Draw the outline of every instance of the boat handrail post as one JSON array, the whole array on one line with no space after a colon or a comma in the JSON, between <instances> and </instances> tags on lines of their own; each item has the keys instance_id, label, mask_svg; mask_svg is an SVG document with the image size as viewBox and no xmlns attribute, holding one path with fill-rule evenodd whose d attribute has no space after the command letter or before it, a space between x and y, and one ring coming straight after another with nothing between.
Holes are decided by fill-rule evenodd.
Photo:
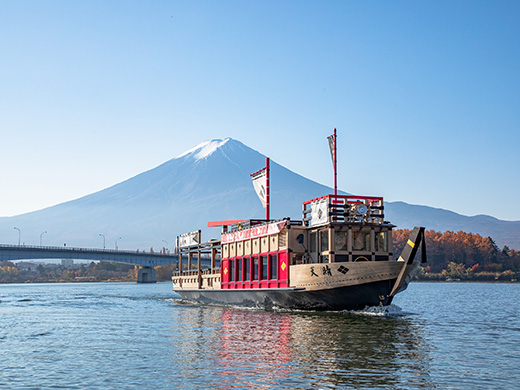
<instances>
[{"instance_id":1,"label":"boat handrail post","mask_svg":"<svg viewBox=\"0 0 520 390\"><path fill-rule=\"evenodd\" d=\"M201 230L198 230L198 242L197 259L198 257L197 266L197 275L198 285L198 289L201 289L202 285L201 266L201 249L200 251L201 245Z\"/></svg>"},{"instance_id":2,"label":"boat handrail post","mask_svg":"<svg viewBox=\"0 0 520 390\"><path fill-rule=\"evenodd\" d=\"M178 270L179 276L182 276L183 269L182 258L182 252L179 245L179 238L177 235L177 239L178 257Z\"/></svg>"},{"instance_id":3,"label":"boat handrail post","mask_svg":"<svg viewBox=\"0 0 520 390\"><path fill-rule=\"evenodd\" d=\"M331 263L335 262L335 232L333 227L331 224L328 229L328 247L329 253L328 258L328 262Z\"/></svg>"},{"instance_id":4,"label":"boat handrail post","mask_svg":"<svg viewBox=\"0 0 520 390\"><path fill-rule=\"evenodd\" d=\"M215 268L215 264L216 254L217 251L215 247L214 246L211 250L211 266L210 264L211 269L211 273L213 273Z\"/></svg>"}]
</instances>

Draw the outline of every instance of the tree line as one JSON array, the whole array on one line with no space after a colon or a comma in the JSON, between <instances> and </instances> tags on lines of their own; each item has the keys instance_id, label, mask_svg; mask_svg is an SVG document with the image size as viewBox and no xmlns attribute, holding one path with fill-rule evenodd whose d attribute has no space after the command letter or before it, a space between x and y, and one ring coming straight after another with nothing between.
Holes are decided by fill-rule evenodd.
<instances>
[{"instance_id":1,"label":"tree line","mask_svg":"<svg viewBox=\"0 0 520 390\"><path fill-rule=\"evenodd\" d=\"M129 264L101 261L88 264L74 264L71 268L56 264L35 264L31 267L24 266L22 269L16 263L9 261L0 262L0 283L25 283L30 282L34 283L55 282L94 282L117 281L135 282L137 279L137 270L139 267ZM167 281L171 280L174 265L166 265L156 267L157 277L157 281Z\"/></svg>"},{"instance_id":2,"label":"tree line","mask_svg":"<svg viewBox=\"0 0 520 390\"><path fill-rule=\"evenodd\" d=\"M520 273L520 251L504 246L501 250L491 237L484 237L478 234L448 231L442 233L430 229L424 233L427 252L427 262L422 264L415 277L420 280L445 280L449 278L456 280L507 281L516 280ZM137 267L127 264L104 262L76 265L73 269L53 264L39 265L33 270L20 270L14 262L0 262L0 283L47 282L118 281L135 281L137 277ZM410 236L412 230L404 229L393 229L393 252L395 257L399 256ZM156 267L158 281L166 281L171 280L174 264ZM419 250L417 256L422 255Z\"/></svg>"},{"instance_id":3,"label":"tree line","mask_svg":"<svg viewBox=\"0 0 520 390\"><path fill-rule=\"evenodd\" d=\"M434 230L429 230L424 233L427 252L427 263L423 263L417 274L417 279L424 280L444 280L448 278L464 280L516 280L516 274L520 271L520 252L505 246L501 250L491 237L484 237L478 234L448 231L442 233ZM394 252L395 256L399 255L406 244L412 230L404 229L395 229L393 233Z\"/></svg>"}]
</instances>

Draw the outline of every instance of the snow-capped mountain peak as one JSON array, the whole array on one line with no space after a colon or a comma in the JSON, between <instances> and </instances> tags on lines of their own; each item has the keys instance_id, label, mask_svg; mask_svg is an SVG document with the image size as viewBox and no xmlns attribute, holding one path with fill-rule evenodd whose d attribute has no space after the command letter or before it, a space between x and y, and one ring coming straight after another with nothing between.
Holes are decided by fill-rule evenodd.
<instances>
[{"instance_id":1,"label":"snow-capped mountain peak","mask_svg":"<svg viewBox=\"0 0 520 390\"><path fill-rule=\"evenodd\" d=\"M84 247L95 247L100 244L100 232L110 241L123 237L119 245L128 249L162 248L165 241L172 244L178 234L205 228L208 221L232 219L264 218L265 213L251 183L250 174L264 167L266 156L237 140L226 138L209 140L199 144L177 157L127 180L93 194L38 211L17 216L0 218L0 242L11 243L15 238L12 226L19 226L24 233L24 240L29 245L37 244L41 231L49 231L46 240L49 245L62 245ZM385 217L400 227L410 228L419 225L436 230L462 230L493 237L499 245L507 245L514 248L520 248L520 221L501 221L487 217L467 217L445 210L422 206L409 205L402 202L386 202L385 207ZM308 179L271 160L271 198L270 217L301 219L301 202L331 193L332 189ZM219 229L205 229L204 240L218 237Z\"/></svg>"},{"instance_id":2,"label":"snow-capped mountain peak","mask_svg":"<svg viewBox=\"0 0 520 390\"><path fill-rule=\"evenodd\" d=\"M208 157L212 154L219 148L226 144L231 138L226 138L224 139L216 139L208 141L205 141L192 148L178 156L177 158L187 157L188 156L192 156L195 161L203 159Z\"/></svg>"}]
</instances>

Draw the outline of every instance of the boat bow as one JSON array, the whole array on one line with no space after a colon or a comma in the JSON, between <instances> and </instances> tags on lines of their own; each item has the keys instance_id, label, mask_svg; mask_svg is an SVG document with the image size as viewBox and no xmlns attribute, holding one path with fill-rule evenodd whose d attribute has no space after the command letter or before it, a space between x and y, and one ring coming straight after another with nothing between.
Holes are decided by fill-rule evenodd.
<instances>
[{"instance_id":1,"label":"boat bow","mask_svg":"<svg viewBox=\"0 0 520 390\"><path fill-rule=\"evenodd\" d=\"M403 266L399 275L388 297L392 297L397 293L405 290L408 284L419 265L419 260L416 260L416 256L420 244L422 249L421 258L422 263L426 262L426 250L424 234L425 228L423 227L415 227L412 232L409 239L398 260L398 262L403 262Z\"/></svg>"}]
</instances>

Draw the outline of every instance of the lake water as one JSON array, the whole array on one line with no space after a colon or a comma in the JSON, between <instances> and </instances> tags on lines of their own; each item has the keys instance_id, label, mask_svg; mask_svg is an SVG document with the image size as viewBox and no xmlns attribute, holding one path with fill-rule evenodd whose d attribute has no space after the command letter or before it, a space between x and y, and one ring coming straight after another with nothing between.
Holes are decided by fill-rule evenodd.
<instances>
[{"instance_id":1,"label":"lake water","mask_svg":"<svg viewBox=\"0 0 520 390\"><path fill-rule=\"evenodd\" d=\"M115 283L93 283L89 284L46 284L0 285L0 389L315 389L509 389L520 388L520 284L442 283L414 283L385 310L370 310L358 312L324 313L248 310L235 308L199 306L175 300L169 283L146 285Z\"/></svg>"}]
</instances>

